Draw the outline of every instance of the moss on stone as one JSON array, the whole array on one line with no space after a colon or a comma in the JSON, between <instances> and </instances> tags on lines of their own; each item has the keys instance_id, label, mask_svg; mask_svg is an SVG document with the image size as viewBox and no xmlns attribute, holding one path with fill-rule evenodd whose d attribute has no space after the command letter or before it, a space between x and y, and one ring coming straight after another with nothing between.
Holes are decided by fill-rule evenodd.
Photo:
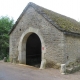
<instances>
[{"instance_id":1,"label":"moss on stone","mask_svg":"<svg viewBox=\"0 0 80 80\"><path fill-rule=\"evenodd\" d=\"M61 28L62 28L62 30L70 31L71 32L80 33L80 23L75 20L68 17L62 15L54 12L46 9L44 8L42 8L43 12L54 22Z\"/></svg>"},{"instance_id":2,"label":"moss on stone","mask_svg":"<svg viewBox=\"0 0 80 80\"><path fill-rule=\"evenodd\" d=\"M48 17L55 23L63 30L70 31L71 32L80 33L80 23L73 19L65 16L52 11L39 6L33 3L29 3L29 4L24 10L18 19L13 27L9 33L10 34L14 29L24 14L29 7L30 6L32 6L35 10L41 14L46 14L47 18Z\"/></svg>"}]
</instances>

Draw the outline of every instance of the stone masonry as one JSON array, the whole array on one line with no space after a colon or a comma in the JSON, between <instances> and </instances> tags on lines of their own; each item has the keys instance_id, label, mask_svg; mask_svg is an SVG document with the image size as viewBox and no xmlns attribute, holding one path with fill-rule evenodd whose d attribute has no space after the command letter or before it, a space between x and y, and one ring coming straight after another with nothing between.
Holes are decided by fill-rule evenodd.
<instances>
[{"instance_id":1,"label":"stone masonry","mask_svg":"<svg viewBox=\"0 0 80 80\"><path fill-rule=\"evenodd\" d=\"M9 39L10 46L9 44L10 48L9 53L11 62L12 60L12 58L15 57L20 61L18 62L25 64L26 59L25 55L26 55L25 51L26 53L25 45L26 43L25 42L30 34L35 33L38 35L41 41L41 50L42 54L41 52L42 57L41 60L45 59L46 60L46 64L51 64L52 66L50 67L53 67L54 64L69 64L69 62L74 62L80 55L80 37L77 37L69 35L65 35L64 32L61 31L56 27L55 26L49 18L47 16L43 17L40 12L36 11L34 7L30 6L28 6L26 10L25 9L25 13L21 16L23 17L20 17L19 21L14 29L10 34L10 41ZM46 14L44 13L43 13L44 15ZM48 20L45 19L48 18ZM22 43L21 41L22 38ZM49 22L50 20L51 22ZM19 60L20 59L22 60Z\"/></svg>"}]
</instances>

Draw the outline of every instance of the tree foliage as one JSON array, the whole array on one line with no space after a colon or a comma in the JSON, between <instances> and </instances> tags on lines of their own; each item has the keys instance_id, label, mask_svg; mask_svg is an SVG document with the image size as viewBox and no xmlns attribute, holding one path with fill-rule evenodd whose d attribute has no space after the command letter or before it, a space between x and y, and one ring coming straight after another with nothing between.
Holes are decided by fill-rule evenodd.
<instances>
[{"instance_id":1,"label":"tree foliage","mask_svg":"<svg viewBox=\"0 0 80 80\"><path fill-rule=\"evenodd\" d=\"M8 34L10 30L14 23L14 20L9 18L10 17L5 16L1 16L3 17L0 17L0 59L3 59L3 57L7 57L9 52L9 35Z\"/></svg>"}]
</instances>

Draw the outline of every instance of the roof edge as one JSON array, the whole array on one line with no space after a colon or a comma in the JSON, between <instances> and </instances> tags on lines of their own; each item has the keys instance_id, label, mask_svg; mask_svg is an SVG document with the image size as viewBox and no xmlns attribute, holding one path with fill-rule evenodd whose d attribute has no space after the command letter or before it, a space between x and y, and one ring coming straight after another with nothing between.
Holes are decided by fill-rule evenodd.
<instances>
[{"instance_id":1,"label":"roof edge","mask_svg":"<svg viewBox=\"0 0 80 80\"><path fill-rule=\"evenodd\" d=\"M26 11L29 7L30 6L32 6L30 5L35 3L29 2L28 4L24 9L18 18L13 26L8 34L10 35L11 33L15 28L17 24L18 24L22 17L25 13Z\"/></svg>"},{"instance_id":2,"label":"roof edge","mask_svg":"<svg viewBox=\"0 0 80 80\"><path fill-rule=\"evenodd\" d=\"M22 17L25 13L26 11L30 6L34 8L35 10L36 11L41 15L49 22L58 29L58 30L63 31L62 28L59 27L56 23L57 22L53 22L43 11L39 8L41 7L32 2L29 2L27 6L26 6L17 20L10 31L9 34L10 35L13 30L14 30L16 26L19 22Z\"/></svg>"},{"instance_id":3,"label":"roof edge","mask_svg":"<svg viewBox=\"0 0 80 80\"><path fill-rule=\"evenodd\" d=\"M62 33L65 35L69 35L68 36L70 35L73 36L80 37L80 33L77 33L66 31Z\"/></svg>"},{"instance_id":4,"label":"roof edge","mask_svg":"<svg viewBox=\"0 0 80 80\"><path fill-rule=\"evenodd\" d=\"M40 14L49 22L55 27L59 30L65 34L63 35L69 35L76 36L80 36L80 33L77 33L65 30L59 27L59 25L57 25L57 23L50 18L49 19L49 15L48 17L44 12L39 10L40 9L36 9L37 7L41 7L35 4L31 3L31 6Z\"/></svg>"},{"instance_id":5,"label":"roof edge","mask_svg":"<svg viewBox=\"0 0 80 80\"><path fill-rule=\"evenodd\" d=\"M27 6L26 6L21 14L13 26L9 33L9 36L13 30L14 30L16 26L19 22L22 17L25 13L26 11L30 6L34 8L36 12L37 12L41 15L49 22L55 27L66 35L66 34L70 35L72 34L73 36L75 34L79 36L80 34L80 33L70 32L72 31L67 31L59 27L59 25L57 25L57 23L50 18L48 18L50 17L45 14L47 13L45 13L41 10L41 6L39 6L32 2L29 2ZM69 33L70 34L68 34L68 33Z\"/></svg>"}]
</instances>

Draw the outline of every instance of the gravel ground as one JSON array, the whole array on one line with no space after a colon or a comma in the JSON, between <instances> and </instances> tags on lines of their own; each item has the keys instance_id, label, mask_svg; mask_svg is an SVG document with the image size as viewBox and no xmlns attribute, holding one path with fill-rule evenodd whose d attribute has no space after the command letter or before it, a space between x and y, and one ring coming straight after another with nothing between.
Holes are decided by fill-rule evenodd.
<instances>
[{"instance_id":1,"label":"gravel ground","mask_svg":"<svg viewBox=\"0 0 80 80\"><path fill-rule=\"evenodd\" d=\"M26 65L16 64L9 63L5 63L2 61L0 61L0 80L80 80L80 71L77 72L73 74L62 75L59 70L50 68L41 70L38 68Z\"/></svg>"}]
</instances>

